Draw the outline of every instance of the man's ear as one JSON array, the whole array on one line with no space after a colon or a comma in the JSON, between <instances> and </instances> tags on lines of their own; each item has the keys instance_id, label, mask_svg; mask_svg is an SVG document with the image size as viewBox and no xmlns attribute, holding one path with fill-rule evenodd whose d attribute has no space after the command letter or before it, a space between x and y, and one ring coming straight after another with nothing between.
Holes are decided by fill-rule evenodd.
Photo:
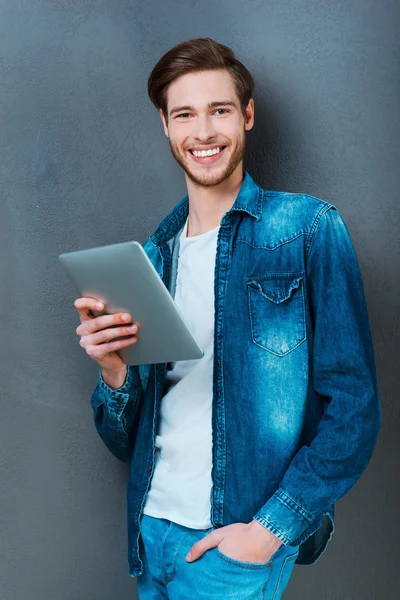
<instances>
[{"instance_id":1,"label":"man's ear","mask_svg":"<svg viewBox=\"0 0 400 600\"><path fill-rule=\"evenodd\" d=\"M161 119L163 124L164 130L166 136L169 137L168 128L165 118L164 114L161 108L160 107L159 111Z\"/></svg>"},{"instance_id":2,"label":"man's ear","mask_svg":"<svg viewBox=\"0 0 400 600\"><path fill-rule=\"evenodd\" d=\"M246 130L251 130L254 124L254 100L255 99L251 98L246 108L245 127Z\"/></svg>"}]
</instances>

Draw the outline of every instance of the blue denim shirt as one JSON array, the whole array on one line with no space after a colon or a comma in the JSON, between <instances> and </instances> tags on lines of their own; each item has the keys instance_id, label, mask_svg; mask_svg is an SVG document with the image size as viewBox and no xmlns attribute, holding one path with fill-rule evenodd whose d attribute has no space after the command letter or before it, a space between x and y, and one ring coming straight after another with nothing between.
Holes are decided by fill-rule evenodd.
<instances>
[{"instance_id":1,"label":"blue denim shirt","mask_svg":"<svg viewBox=\"0 0 400 600\"><path fill-rule=\"evenodd\" d=\"M211 522L216 527L255 519L287 545L300 545L297 564L313 564L326 548L334 530L334 503L354 485L368 464L376 442L381 422L381 411L371 333L358 261L345 223L334 205L306 194L264 190L245 172L240 191L232 207L222 217L217 242L214 289L215 301L212 426L213 430L212 465ZM167 363L130 366L124 384L116 390L110 388L98 373L98 382L91 399L96 429L107 447L118 459L131 463L127 495L129 576L141 576L143 567L140 557L140 518L154 469L155 441ZM180 235L188 214L188 196L185 196L162 221L142 246L173 297L175 290Z\"/></svg>"}]
</instances>

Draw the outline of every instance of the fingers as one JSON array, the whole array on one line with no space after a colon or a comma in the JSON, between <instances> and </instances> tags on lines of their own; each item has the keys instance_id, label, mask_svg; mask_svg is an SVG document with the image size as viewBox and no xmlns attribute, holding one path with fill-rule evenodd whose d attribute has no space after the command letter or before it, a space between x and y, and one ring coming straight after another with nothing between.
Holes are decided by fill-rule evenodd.
<instances>
[{"instance_id":1,"label":"fingers","mask_svg":"<svg viewBox=\"0 0 400 600\"><path fill-rule=\"evenodd\" d=\"M95 317L92 311L102 311L105 307L105 303L100 302L94 298L82 297L75 300L74 305L78 313L81 322L76 331L77 335L80 336L79 345L84 348L88 356L94 359L103 367L107 366L110 371L115 371L120 369L123 362L120 357L116 354L118 350L131 345L138 341L137 333L139 328L139 323L132 323L132 316L128 313L105 314Z\"/></svg>"},{"instance_id":2,"label":"fingers","mask_svg":"<svg viewBox=\"0 0 400 600\"><path fill-rule=\"evenodd\" d=\"M126 347L137 342L137 337L132 336L123 339L112 342L92 345L87 342L87 337L85 343L85 338L81 339L80 344L83 348L84 347L88 356L96 360L101 360L107 355L122 348Z\"/></svg>"},{"instance_id":3,"label":"fingers","mask_svg":"<svg viewBox=\"0 0 400 600\"><path fill-rule=\"evenodd\" d=\"M133 325L132 321L132 317L127 313L115 313L117 314L104 315L90 319L91 320L85 320L77 327L76 332L79 335L89 335L97 332L104 329L123 324L126 325L128 324Z\"/></svg>"},{"instance_id":4,"label":"fingers","mask_svg":"<svg viewBox=\"0 0 400 600\"><path fill-rule=\"evenodd\" d=\"M105 328L100 330L96 333L84 335L81 338L81 343L85 338L86 344L90 344L96 345L105 343L110 342L114 340L119 337L130 335L131 336L138 332L138 328L136 324L129 324L131 325L120 327L111 327Z\"/></svg>"},{"instance_id":5,"label":"fingers","mask_svg":"<svg viewBox=\"0 0 400 600\"><path fill-rule=\"evenodd\" d=\"M223 539L223 535L219 532L215 530L194 544L193 545L190 550L186 557L186 561L192 561L197 559L206 551L219 545Z\"/></svg>"},{"instance_id":6,"label":"fingers","mask_svg":"<svg viewBox=\"0 0 400 600\"><path fill-rule=\"evenodd\" d=\"M104 308L104 304L100 302L93 298L81 297L74 301L74 305L79 315L81 323L87 320L90 320L94 318L90 311L101 310Z\"/></svg>"},{"instance_id":7,"label":"fingers","mask_svg":"<svg viewBox=\"0 0 400 600\"><path fill-rule=\"evenodd\" d=\"M107 315L102 315L95 318L91 313L92 310L101 310L104 308L104 304L99 305L99 304L95 299L82 297L84 298L79 298L73 303L80 317L81 323L76 330L77 335L83 336L91 334L108 327L131 323L132 319L131 315L128 313L118 313Z\"/></svg>"}]
</instances>

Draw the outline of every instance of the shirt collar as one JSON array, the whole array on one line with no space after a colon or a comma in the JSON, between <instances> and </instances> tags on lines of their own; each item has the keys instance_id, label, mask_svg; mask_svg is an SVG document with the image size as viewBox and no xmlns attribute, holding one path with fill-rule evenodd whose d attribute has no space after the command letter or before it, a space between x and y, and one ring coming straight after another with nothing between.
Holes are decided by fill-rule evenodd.
<instances>
[{"instance_id":1,"label":"shirt collar","mask_svg":"<svg viewBox=\"0 0 400 600\"><path fill-rule=\"evenodd\" d=\"M258 220L261 220L262 206L262 189L255 182L248 172L245 171L241 187L233 205L225 215L238 211L243 211L247 213ZM188 194L180 200L166 217L161 222L150 238L157 247L173 237L183 228L188 216L189 206Z\"/></svg>"}]
</instances>

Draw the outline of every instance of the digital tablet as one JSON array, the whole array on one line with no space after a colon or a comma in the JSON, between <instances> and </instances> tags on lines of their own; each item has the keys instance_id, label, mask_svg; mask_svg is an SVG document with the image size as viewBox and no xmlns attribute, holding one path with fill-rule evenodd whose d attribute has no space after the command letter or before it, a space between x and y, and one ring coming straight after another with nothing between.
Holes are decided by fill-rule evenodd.
<instances>
[{"instance_id":1,"label":"digital tablet","mask_svg":"<svg viewBox=\"0 0 400 600\"><path fill-rule=\"evenodd\" d=\"M104 311L92 311L95 316L120 312L129 312L133 322L137 322L139 327L137 341L129 346L116 351L126 365L135 365L198 359L204 355L188 328L170 293L151 262L141 244L135 240L121 243L64 253L58 257L78 291L81 297L92 297L104 303L105 307ZM127 336L123 336L115 339L122 339Z\"/></svg>"}]
</instances>

